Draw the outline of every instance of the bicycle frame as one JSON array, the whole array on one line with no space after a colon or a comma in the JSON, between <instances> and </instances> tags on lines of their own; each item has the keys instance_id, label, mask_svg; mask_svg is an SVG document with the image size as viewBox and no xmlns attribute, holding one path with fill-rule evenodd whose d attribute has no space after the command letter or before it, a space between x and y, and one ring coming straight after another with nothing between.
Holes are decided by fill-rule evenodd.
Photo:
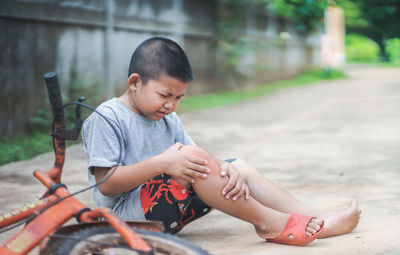
<instances>
[{"instance_id":1,"label":"bicycle frame","mask_svg":"<svg viewBox=\"0 0 400 255\"><path fill-rule=\"evenodd\" d=\"M45 75L50 100L55 121L53 126L54 132L52 135L54 140L55 158L54 167L45 172L41 170L35 170L34 175L39 181L47 187L47 190L41 199L36 202L0 216L0 229L14 224L20 221L28 218L34 216L21 230L0 247L0 254L6 255L11 254L26 254L41 243L41 250L48 250L55 245L45 241L46 237L54 233L70 233L89 224L96 224L103 225L108 223L123 237L132 249L138 250L145 254L153 254L152 248L130 227L134 226L158 231L162 230L162 225L156 222L149 222L139 221L125 222L120 220L111 210L104 208L99 208L91 210L84 205L73 196L68 197L70 194L65 185L61 183L61 179L65 156L65 138L64 134L66 133L63 108L57 78L55 73L52 72ZM61 228L61 226L74 216L81 224L71 225ZM105 219L105 222L100 219Z\"/></svg>"}]
</instances>

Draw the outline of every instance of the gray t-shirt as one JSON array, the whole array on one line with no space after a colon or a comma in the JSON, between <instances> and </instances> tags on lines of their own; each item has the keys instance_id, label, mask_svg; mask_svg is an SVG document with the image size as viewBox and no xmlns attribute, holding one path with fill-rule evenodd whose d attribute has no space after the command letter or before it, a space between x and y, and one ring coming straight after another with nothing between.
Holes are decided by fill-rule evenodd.
<instances>
[{"instance_id":1,"label":"gray t-shirt","mask_svg":"<svg viewBox=\"0 0 400 255\"><path fill-rule=\"evenodd\" d=\"M111 167L119 165L127 165L134 164L152 157L163 152L175 143L179 142L185 145L190 144L195 144L183 129L182 123L178 116L174 113L166 116L159 121L155 121L145 117L137 115L128 108L116 97L101 104L97 109L101 114L108 118L108 122L97 113L92 113L86 120L83 125L82 136L85 147L89 171L92 167ZM145 220L142 210L139 195L140 187L113 197L105 196L95 187L93 190L93 196L97 206L107 207L111 208L124 220ZM95 176L88 171L89 184L95 184Z\"/></svg>"}]
</instances>

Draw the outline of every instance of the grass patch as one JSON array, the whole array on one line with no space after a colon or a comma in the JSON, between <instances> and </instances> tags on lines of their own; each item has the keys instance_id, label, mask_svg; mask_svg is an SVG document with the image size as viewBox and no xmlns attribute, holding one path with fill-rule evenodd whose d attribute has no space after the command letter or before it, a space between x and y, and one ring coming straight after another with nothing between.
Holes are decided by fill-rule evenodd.
<instances>
[{"instance_id":1,"label":"grass patch","mask_svg":"<svg viewBox=\"0 0 400 255\"><path fill-rule=\"evenodd\" d=\"M212 93L189 97L185 98L181 103L178 109L179 113L185 112L196 111L215 107L224 106L270 94L284 89L301 86L308 85L321 80L344 78L346 77L342 70L330 69L324 69L316 68L304 72L292 79L279 81L266 84L253 88L241 91L223 91Z\"/></svg>"},{"instance_id":2,"label":"grass patch","mask_svg":"<svg viewBox=\"0 0 400 255\"><path fill-rule=\"evenodd\" d=\"M400 68L400 62L393 62L373 61L368 62L354 61L350 61L347 63L352 64L359 64L372 67L381 67L396 68Z\"/></svg>"},{"instance_id":3,"label":"grass patch","mask_svg":"<svg viewBox=\"0 0 400 255\"><path fill-rule=\"evenodd\" d=\"M35 156L52 150L52 140L50 135L50 132L46 134L41 132L35 132L31 134L19 136L12 139L5 137L0 137L0 166L10 162L29 159Z\"/></svg>"},{"instance_id":4,"label":"grass patch","mask_svg":"<svg viewBox=\"0 0 400 255\"><path fill-rule=\"evenodd\" d=\"M375 62L377 63L373 63L369 64L370 66L377 67L387 67L396 68L400 68L400 62Z\"/></svg>"}]
</instances>

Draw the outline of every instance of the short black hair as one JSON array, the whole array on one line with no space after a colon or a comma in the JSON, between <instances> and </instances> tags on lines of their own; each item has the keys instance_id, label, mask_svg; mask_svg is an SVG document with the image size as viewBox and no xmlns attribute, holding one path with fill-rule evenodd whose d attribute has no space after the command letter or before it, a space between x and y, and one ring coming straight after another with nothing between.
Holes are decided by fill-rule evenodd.
<instances>
[{"instance_id":1,"label":"short black hair","mask_svg":"<svg viewBox=\"0 0 400 255\"><path fill-rule=\"evenodd\" d=\"M151 79L158 80L160 76L164 73L183 82L190 82L194 80L191 65L183 49L175 42L167 38L158 36L147 39L138 46L132 55L129 68L128 77L133 73L138 73L141 77L143 83L147 84L148 80Z\"/></svg>"}]
</instances>

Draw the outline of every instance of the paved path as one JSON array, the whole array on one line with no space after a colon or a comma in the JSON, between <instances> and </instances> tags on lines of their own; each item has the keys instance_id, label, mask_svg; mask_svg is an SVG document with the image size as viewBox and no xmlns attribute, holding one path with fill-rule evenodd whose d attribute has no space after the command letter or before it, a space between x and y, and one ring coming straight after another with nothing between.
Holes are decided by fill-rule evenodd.
<instances>
[{"instance_id":1,"label":"paved path","mask_svg":"<svg viewBox=\"0 0 400 255\"><path fill-rule=\"evenodd\" d=\"M306 247L295 247L270 244L258 238L249 224L216 211L187 227L180 236L205 248L214 254L358 254L400 254L400 122L400 69L388 68L352 67L348 69L349 78L344 80L326 81L303 87L283 91L252 101L181 116L188 132L197 143L221 158L236 157L246 158L267 177L297 197L313 206L323 209L344 209L352 198L358 199L363 213L359 227L351 234L316 241ZM47 168L51 166L53 154L45 154L31 160L13 163L0 168L0 197L2 213L39 197L44 191L30 175L34 168ZM68 149L64 180L72 192L87 184L85 170L86 165L81 145L75 145ZM80 197L92 204L90 194L85 194ZM0 235L1 242L8 235Z\"/></svg>"}]
</instances>

